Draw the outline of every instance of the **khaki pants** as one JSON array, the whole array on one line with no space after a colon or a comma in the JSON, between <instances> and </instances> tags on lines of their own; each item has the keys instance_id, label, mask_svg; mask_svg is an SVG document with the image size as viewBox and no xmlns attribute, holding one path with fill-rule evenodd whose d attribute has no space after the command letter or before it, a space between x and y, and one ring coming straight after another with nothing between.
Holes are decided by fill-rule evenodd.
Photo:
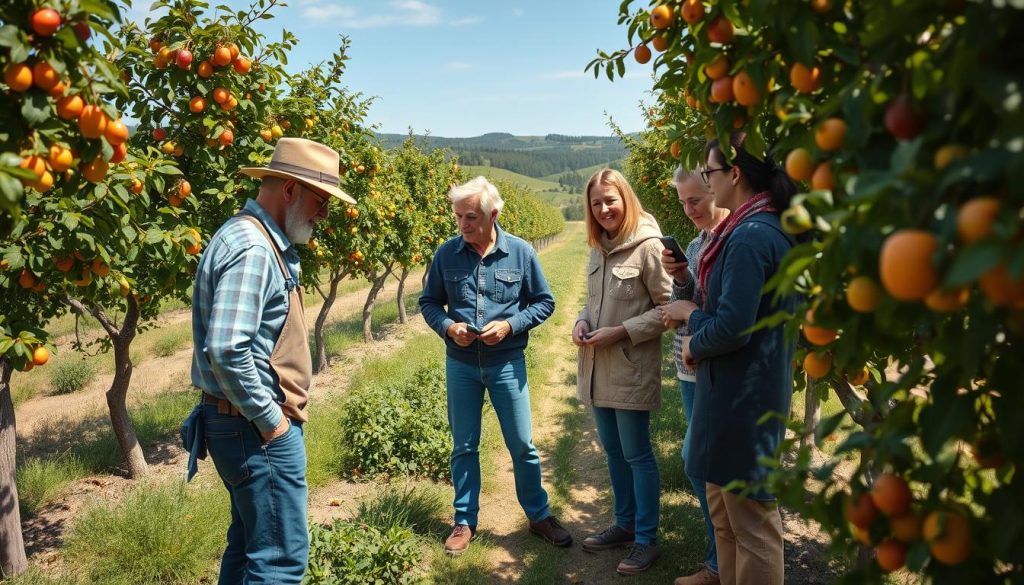
<instances>
[{"instance_id":1,"label":"khaki pants","mask_svg":"<svg viewBox=\"0 0 1024 585\"><path fill-rule=\"evenodd\" d=\"M709 510L715 534L721 585L784 585L783 536L782 519L776 503L753 500L723 491L719 485L706 483Z\"/></svg>"}]
</instances>

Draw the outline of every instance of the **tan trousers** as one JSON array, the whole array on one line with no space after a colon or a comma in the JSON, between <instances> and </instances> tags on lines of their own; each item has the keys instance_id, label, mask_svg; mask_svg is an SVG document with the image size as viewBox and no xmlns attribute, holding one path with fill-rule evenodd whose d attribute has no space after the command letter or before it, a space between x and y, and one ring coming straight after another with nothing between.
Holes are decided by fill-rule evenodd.
<instances>
[{"instance_id":1,"label":"tan trousers","mask_svg":"<svg viewBox=\"0 0 1024 585\"><path fill-rule=\"evenodd\" d=\"M721 585L783 585L784 577L783 533L781 515L775 502L761 502L723 491L719 485L706 483L708 506L715 534Z\"/></svg>"}]
</instances>

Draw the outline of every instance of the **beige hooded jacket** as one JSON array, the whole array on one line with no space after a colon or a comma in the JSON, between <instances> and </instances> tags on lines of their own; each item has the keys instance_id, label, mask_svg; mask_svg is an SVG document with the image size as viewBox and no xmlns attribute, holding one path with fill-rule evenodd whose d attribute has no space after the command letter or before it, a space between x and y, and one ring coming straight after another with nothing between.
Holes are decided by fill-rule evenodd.
<instances>
[{"instance_id":1,"label":"beige hooded jacket","mask_svg":"<svg viewBox=\"0 0 1024 585\"><path fill-rule=\"evenodd\" d=\"M629 336L606 347L585 346L580 348L578 358L577 389L579 400L600 407L634 410L654 410L661 406L661 332L666 331L656 307L669 301L671 293L671 278L662 267L661 258L663 246L657 238L662 235L656 219L645 213L632 237L610 250L592 248L588 268L588 300L577 320L587 320L591 330L611 326L624 325Z\"/></svg>"}]
</instances>

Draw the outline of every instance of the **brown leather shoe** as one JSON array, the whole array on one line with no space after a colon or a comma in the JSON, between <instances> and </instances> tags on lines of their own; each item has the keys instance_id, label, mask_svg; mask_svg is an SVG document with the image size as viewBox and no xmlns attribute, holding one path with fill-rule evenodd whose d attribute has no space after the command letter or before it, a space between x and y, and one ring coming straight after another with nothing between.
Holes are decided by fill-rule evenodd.
<instances>
[{"instance_id":1,"label":"brown leather shoe","mask_svg":"<svg viewBox=\"0 0 1024 585\"><path fill-rule=\"evenodd\" d=\"M720 585L720 579L718 575L712 572L705 563L698 572L687 576L680 576L674 580L674 585Z\"/></svg>"},{"instance_id":2,"label":"brown leather shoe","mask_svg":"<svg viewBox=\"0 0 1024 585\"><path fill-rule=\"evenodd\" d=\"M450 555L457 556L465 552L468 548L475 535L475 528L464 524L456 524L449 536L445 541L445 552Z\"/></svg>"},{"instance_id":3,"label":"brown leather shoe","mask_svg":"<svg viewBox=\"0 0 1024 585\"><path fill-rule=\"evenodd\" d=\"M572 535L551 515L546 518L536 522L530 522L529 529L531 533L539 536L549 543L559 547L567 547L571 545L573 541Z\"/></svg>"}]
</instances>

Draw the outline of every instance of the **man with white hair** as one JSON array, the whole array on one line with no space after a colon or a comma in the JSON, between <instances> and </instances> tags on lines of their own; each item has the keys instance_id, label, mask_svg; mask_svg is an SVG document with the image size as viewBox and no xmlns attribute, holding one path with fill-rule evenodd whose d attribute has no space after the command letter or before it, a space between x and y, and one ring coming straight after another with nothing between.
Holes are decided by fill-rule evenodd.
<instances>
[{"instance_id":1,"label":"man with white hair","mask_svg":"<svg viewBox=\"0 0 1024 585\"><path fill-rule=\"evenodd\" d=\"M200 261L194 285L192 313L194 348L191 382L202 392L200 402L182 429L190 450L189 477L195 472L195 459L208 451L229 494L232 518L220 570L219 584L270 583L299 585L303 578L308 560L306 457L302 430L312 371L299 279L299 259L295 246L307 243L317 222L327 218L329 202L335 198L354 205L356 201L339 189L339 153L324 145L300 138L281 138L267 167L240 169L242 173L262 179L257 198L247 202L241 212L226 221L214 235Z\"/></svg>"},{"instance_id":2,"label":"man with white hair","mask_svg":"<svg viewBox=\"0 0 1024 585\"><path fill-rule=\"evenodd\" d=\"M461 234L444 242L436 251L419 303L426 322L446 343L446 373L448 416L454 442L451 463L455 513L453 530L445 542L445 552L456 556L467 549L476 532L481 483L478 451L484 391L488 392L513 463L517 498L528 519L530 532L559 547L570 546L573 536L550 515L547 494L541 484L540 457L532 441L531 415L524 351L528 342L529 330L541 324L553 313L555 301L542 271L537 254L527 242L502 230L496 222L504 203L495 186L480 176L448 192Z\"/></svg>"}]
</instances>

